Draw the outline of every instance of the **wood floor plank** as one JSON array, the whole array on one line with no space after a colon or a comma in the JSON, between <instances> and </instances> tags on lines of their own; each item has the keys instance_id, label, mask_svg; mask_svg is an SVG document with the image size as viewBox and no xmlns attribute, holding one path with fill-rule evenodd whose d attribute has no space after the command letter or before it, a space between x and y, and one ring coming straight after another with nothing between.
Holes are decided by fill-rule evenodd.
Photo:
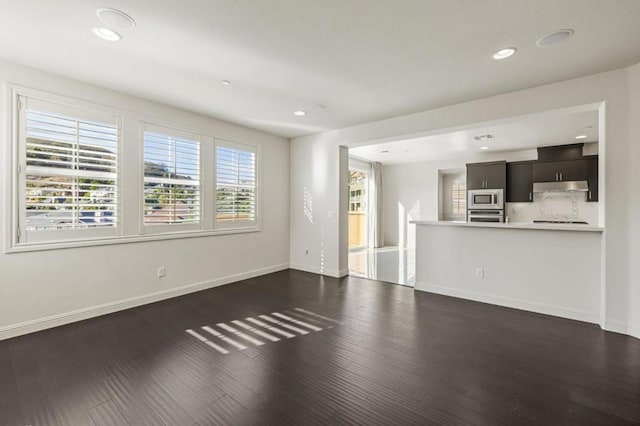
<instances>
[{"instance_id":1,"label":"wood floor plank","mask_svg":"<svg viewBox=\"0 0 640 426\"><path fill-rule=\"evenodd\" d=\"M113 401L107 401L97 406L92 408L88 412L94 425L99 426L129 425L129 423L120 411L117 406Z\"/></svg>"},{"instance_id":2,"label":"wood floor plank","mask_svg":"<svg viewBox=\"0 0 640 426\"><path fill-rule=\"evenodd\" d=\"M20 400L17 391L18 386L14 368L12 362L12 356L11 341L0 342L0 424L20 424L22 416L20 405Z\"/></svg>"},{"instance_id":3,"label":"wood floor plank","mask_svg":"<svg viewBox=\"0 0 640 426\"><path fill-rule=\"evenodd\" d=\"M0 342L0 425L129 425L256 425L339 424L610 425L640 424L640 340L603 331L594 325L416 291L409 288L353 277L337 279L288 270L9 340ZM233 322L268 315L277 322L268 324L283 331L275 341ZM247 347L243 350L203 329L205 325ZM247 335L242 336L220 324L227 324ZM209 340L229 352L223 353L205 341ZM205 342L185 330L201 333ZM274 334L262 326L262 333Z\"/></svg>"}]
</instances>

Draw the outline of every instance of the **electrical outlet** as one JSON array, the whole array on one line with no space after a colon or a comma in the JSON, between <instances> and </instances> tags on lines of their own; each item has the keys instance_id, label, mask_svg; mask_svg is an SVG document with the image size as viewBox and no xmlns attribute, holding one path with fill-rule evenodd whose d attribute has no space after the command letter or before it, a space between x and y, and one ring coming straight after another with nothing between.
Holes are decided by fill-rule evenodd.
<instances>
[{"instance_id":1,"label":"electrical outlet","mask_svg":"<svg viewBox=\"0 0 640 426\"><path fill-rule=\"evenodd\" d=\"M484 269L482 268L476 268L475 273L476 278L479 279L484 279Z\"/></svg>"},{"instance_id":2,"label":"electrical outlet","mask_svg":"<svg viewBox=\"0 0 640 426\"><path fill-rule=\"evenodd\" d=\"M166 275L166 268L164 267L159 267L157 270L157 277L160 278L165 277Z\"/></svg>"}]
</instances>

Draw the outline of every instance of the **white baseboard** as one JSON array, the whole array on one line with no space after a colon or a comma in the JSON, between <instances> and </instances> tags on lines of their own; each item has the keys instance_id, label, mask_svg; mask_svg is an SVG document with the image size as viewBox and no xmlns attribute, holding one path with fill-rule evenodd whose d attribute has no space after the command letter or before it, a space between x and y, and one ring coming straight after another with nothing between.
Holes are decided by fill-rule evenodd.
<instances>
[{"instance_id":1,"label":"white baseboard","mask_svg":"<svg viewBox=\"0 0 640 426\"><path fill-rule=\"evenodd\" d=\"M318 267L309 265L292 264L290 267L292 269L313 273L315 274L328 276L336 278L340 278L348 275L348 269L341 270L337 270L322 268L322 269Z\"/></svg>"},{"instance_id":2,"label":"white baseboard","mask_svg":"<svg viewBox=\"0 0 640 426\"><path fill-rule=\"evenodd\" d=\"M614 321L606 321L604 325L603 329L607 331L627 335L635 338L640 339L640 327L636 327L626 324Z\"/></svg>"},{"instance_id":3,"label":"white baseboard","mask_svg":"<svg viewBox=\"0 0 640 426\"><path fill-rule=\"evenodd\" d=\"M607 331L623 334L627 335L630 334L630 327L626 324L621 323L612 321L605 321L603 329Z\"/></svg>"},{"instance_id":4,"label":"white baseboard","mask_svg":"<svg viewBox=\"0 0 640 426\"><path fill-rule=\"evenodd\" d=\"M321 274L320 269L314 266L306 265L295 264L291 264L290 267L291 269L317 274Z\"/></svg>"},{"instance_id":5,"label":"white baseboard","mask_svg":"<svg viewBox=\"0 0 640 426\"><path fill-rule=\"evenodd\" d=\"M475 301L538 313L560 317L575 320L591 323L599 324L599 315L592 313L570 309L558 306L534 303L512 298L487 294L449 287L423 283L416 283L415 289L418 290Z\"/></svg>"},{"instance_id":6,"label":"white baseboard","mask_svg":"<svg viewBox=\"0 0 640 426\"><path fill-rule=\"evenodd\" d=\"M0 340L6 339L30 333L115 312L167 299L251 278L288 269L290 264L280 264L206 281L134 297L91 307L85 308L11 325L0 328Z\"/></svg>"}]
</instances>

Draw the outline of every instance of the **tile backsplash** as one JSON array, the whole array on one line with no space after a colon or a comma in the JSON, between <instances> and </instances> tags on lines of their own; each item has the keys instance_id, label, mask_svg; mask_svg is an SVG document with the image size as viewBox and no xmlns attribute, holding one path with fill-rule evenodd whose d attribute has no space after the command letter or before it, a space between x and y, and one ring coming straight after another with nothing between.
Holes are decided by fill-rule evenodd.
<instances>
[{"instance_id":1,"label":"tile backsplash","mask_svg":"<svg viewBox=\"0 0 640 426\"><path fill-rule=\"evenodd\" d=\"M532 203L506 203L506 214L511 222L531 222L535 220L581 221L585 221L592 225L597 225L598 221L598 202L586 202L586 197L584 192L547 192L545 193L535 193L534 198Z\"/></svg>"}]
</instances>

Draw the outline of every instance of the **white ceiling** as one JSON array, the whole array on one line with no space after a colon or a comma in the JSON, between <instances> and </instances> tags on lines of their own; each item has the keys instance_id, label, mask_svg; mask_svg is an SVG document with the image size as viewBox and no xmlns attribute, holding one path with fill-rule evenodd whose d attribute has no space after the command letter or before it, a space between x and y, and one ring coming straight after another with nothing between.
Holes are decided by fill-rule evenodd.
<instances>
[{"instance_id":1,"label":"white ceiling","mask_svg":"<svg viewBox=\"0 0 640 426\"><path fill-rule=\"evenodd\" d=\"M455 0L322 0L152 0L0 0L0 58L1 58L289 137L340 128L626 66L640 61L640 0ZM89 30L99 22L94 11L99 7L116 7L136 18L136 29L124 33L124 41L112 44L98 39ZM560 28L573 28L576 34L563 44L541 49L534 46L537 39ZM498 62L491 59L491 53L509 45L520 49L514 57ZM291 112L300 109L309 110L313 104L326 104L328 109L296 118ZM218 84L225 78L234 84L227 87Z\"/></svg>"},{"instance_id":2,"label":"white ceiling","mask_svg":"<svg viewBox=\"0 0 640 426\"><path fill-rule=\"evenodd\" d=\"M492 158L501 153L534 149L538 147L598 141L598 112L594 110L570 113L563 111L541 113L517 120L507 124L479 127L462 131L398 141L358 147L349 149L349 155L365 160L380 162L384 164L394 164L448 160L476 160L481 161L483 157ZM476 141L473 137L488 134L495 138ZM587 135L586 139L576 140L577 135ZM489 150L482 150L481 146L487 146Z\"/></svg>"}]
</instances>

